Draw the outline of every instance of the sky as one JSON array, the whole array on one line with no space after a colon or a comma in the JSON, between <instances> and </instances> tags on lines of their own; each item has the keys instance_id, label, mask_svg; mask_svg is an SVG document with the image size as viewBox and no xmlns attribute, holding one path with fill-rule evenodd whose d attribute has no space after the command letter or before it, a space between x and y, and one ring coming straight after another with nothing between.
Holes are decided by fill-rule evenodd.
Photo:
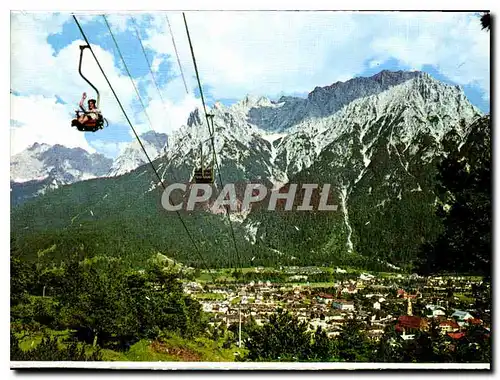
<instances>
[{"instance_id":1,"label":"sky","mask_svg":"<svg viewBox=\"0 0 500 380\"><path fill-rule=\"evenodd\" d=\"M273 100L285 95L304 97L317 86L323 86L361 76L371 76L383 70L421 70L444 82L462 86L469 100L484 112L489 112L490 94L490 34L480 28L479 15L472 13L412 12L267 12L208 11L204 12L185 12L205 96L209 105L217 101L229 105L248 95L266 96ZM89 50L84 51L82 72L99 89L101 96L100 108L110 125L105 130L94 133L82 133L69 126L84 90L91 98L96 96L90 86L78 75L79 46L85 43L71 13L25 12L11 12L11 154L19 153L36 142L78 147L114 158L134 137L126 119ZM110 13L105 16L127 67L123 63L102 15L84 14L76 15L101 65L134 127L140 134L153 129L158 132L171 133L185 123L190 112L201 105L195 74L182 14L178 12L158 13ZM173 40L179 56L179 66ZM136 88L146 110L137 96Z\"/></svg>"}]
</instances>

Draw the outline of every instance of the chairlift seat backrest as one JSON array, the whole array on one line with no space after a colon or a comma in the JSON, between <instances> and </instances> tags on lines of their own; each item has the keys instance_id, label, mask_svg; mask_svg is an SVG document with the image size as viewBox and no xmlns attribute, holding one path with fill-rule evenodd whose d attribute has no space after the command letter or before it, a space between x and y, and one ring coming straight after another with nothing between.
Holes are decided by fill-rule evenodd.
<instances>
[{"instance_id":1,"label":"chairlift seat backrest","mask_svg":"<svg viewBox=\"0 0 500 380\"><path fill-rule=\"evenodd\" d=\"M209 184L214 182L213 172L213 168L203 168L205 169L198 168L200 169L195 169L194 174L194 182L197 183Z\"/></svg>"}]
</instances>

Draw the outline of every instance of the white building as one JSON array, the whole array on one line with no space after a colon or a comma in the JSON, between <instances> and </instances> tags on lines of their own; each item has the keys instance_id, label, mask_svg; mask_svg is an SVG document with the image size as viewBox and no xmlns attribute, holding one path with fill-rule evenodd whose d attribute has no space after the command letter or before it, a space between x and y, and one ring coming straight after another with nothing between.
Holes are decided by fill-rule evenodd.
<instances>
[{"instance_id":1,"label":"white building","mask_svg":"<svg viewBox=\"0 0 500 380\"><path fill-rule=\"evenodd\" d=\"M445 316L446 314L443 307L442 307L438 305L426 305L427 313L428 313L427 316L430 317L434 317Z\"/></svg>"},{"instance_id":2,"label":"white building","mask_svg":"<svg viewBox=\"0 0 500 380\"><path fill-rule=\"evenodd\" d=\"M459 321L465 321L469 319L474 319L474 317L468 312L459 310L455 310L455 311L451 316L452 318L456 318Z\"/></svg>"},{"instance_id":3,"label":"white building","mask_svg":"<svg viewBox=\"0 0 500 380\"><path fill-rule=\"evenodd\" d=\"M373 279L374 277L373 275L366 273L362 273L359 278L362 280L367 281L369 281Z\"/></svg>"}]
</instances>

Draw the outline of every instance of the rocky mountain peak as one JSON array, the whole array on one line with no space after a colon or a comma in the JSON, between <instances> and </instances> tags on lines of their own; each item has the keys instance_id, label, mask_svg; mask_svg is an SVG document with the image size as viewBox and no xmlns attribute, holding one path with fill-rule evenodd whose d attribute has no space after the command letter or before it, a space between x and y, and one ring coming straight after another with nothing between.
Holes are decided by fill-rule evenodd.
<instances>
[{"instance_id":1,"label":"rocky mountain peak","mask_svg":"<svg viewBox=\"0 0 500 380\"><path fill-rule=\"evenodd\" d=\"M383 70L376 74L371 77L367 78L379 83L382 87L386 88L394 86L419 76L427 76L427 74L423 72L419 71L403 71L401 70L397 71ZM359 79L358 77L353 80Z\"/></svg>"},{"instance_id":2,"label":"rocky mountain peak","mask_svg":"<svg viewBox=\"0 0 500 380\"><path fill-rule=\"evenodd\" d=\"M156 148L161 149L167 144L168 140L168 135L164 133L160 133L152 130L141 135L141 141L146 142L155 146Z\"/></svg>"},{"instance_id":3,"label":"rocky mountain peak","mask_svg":"<svg viewBox=\"0 0 500 380\"><path fill-rule=\"evenodd\" d=\"M422 241L430 239L439 228L435 213L435 183L437 164L447 151L443 143L446 134L457 132L456 144L463 142L472 122L482 113L469 102L459 87L445 84L424 73L383 71L371 77L353 79L314 89L307 98L282 97L279 102L270 102L266 99L248 97L232 106L213 108L215 132L214 141L218 163L217 171L224 183L258 180L270 185L297 183L331 184L331 204L339 205L336 213L271 213L254 210L236 222L236 231L252 242L261 242L267 246L303 261L328 262L340 257L350 263L361 255L399 265L414 256ZM195 109L189 116L187 123L174 133L165 156L155 162L160 176L167 182L189 182L202 159L200 145L202 141L205 164L211 164L212 157L203 110ZM131 143L127 151L115 161L113 175L125 174L118 182L120 189L131 189L137 200L124 215L135 218L134 210L140 211L158 203L158 181L144 164L144 153ZM119 216L125 200L130 203L130 194L120 190L109 194ZM76 197L60 191L61 197L55 197L58 207L66 201L73 210ZM153 159L158 151L149 135L143 140ZM30 162L20 164L24 168L33 168ZM65 168L65 160L60 157L59 164ZM136 220L137 226L144 224Z\"/></svg>"},{"instance_id":4,"label":"rocky mountain peak","mask_svg":"<svg viewBox=\"0 0 500 380\"><path fill-rule=\"evenodd\" d=\"M332 144L339 149L338 139L349 139L351 143L343 148L349 151L351 145L358 139L360 144L360 166L368 165L373 155L372 149L381 133L379 124L388 118L397 116L397 123L391 128L390 139L391 144L407 146L420 135L426 135L437 141L462 118L468 120L481 113L469 103L460 87L447 85L422 72L391 71L385 70L370 77L361 77L323 87L317 87L305 98L283 96L277 101L271 101L267 98L250 95L229 107L217 102L209 112L214 114L215 137L214 143L218 158L226 177L239 179L266 178L271 182L286 182L287 178L310 167L326 149L331 149ZM149 156L154 159L166 153L166 160L160 164L165 168L173 168L187 180L194 167L199 164L201 143L205 155L212 153L203 110L197 107L190 113L186 124L170 136L150 131L141 136ZM27 149L30 156L37 156L35 161L16 160L14 156L11 172L14 180L41 179L58 172L65 181L69 180L62 172L68 170L74 180L96 177L97 173L82 176L75 172L75 165L70 163L77 158L86 154L91 161L100 161L99 157L94 157L82 150L37 143ZM125 174L146 163L145 155L135 139L107 169L101 172L100 176L113 176ZM20 176L18 167L24 168L25 173ZM165 147L168 140L170 146Z\"/></svg>"},{"instance_id":5,"label":"rocky mountain peak","mask_svg":"<svg viewBox=\"0 0 500 380\"><path fill-rule=\"evenodd\" d=\"M45 151L51 148L50 144L49 146L48 144L35 142L35 143L30 146L27 149L26 147L26 151L34 151L38 152Z\"/></svg>"},{"instance_id":6,"label":"rocky mountain peak","mask_svg":"<svg viewBox=\"0 0 500 380\"><path fill-rule=\"evenodd\" d=\"M114 161L110 170L109 176L116 176L124 174L131 171L148 162L146 157L138 141L134 139L121 153ZM148 155L152 160L164 154L165 150L167 149L168 135L164 133L159 133L155 131L149 131L139 136ZM199 113L197 108L190 116L197 114Z\"/></svg>"},{"instance_id":7,"label":"rocky mountain peak","mask_svg":"<svg viewBox=\"0 0 500 380\"><path fill-rule=\"evenodd\" d=\"M53 145L36 143L19 153L11 156L10 173L11 179L12 199L14 203L24 201L30 198L44 193L48 190L59 186L93 178L105 176L111 167L113 160L97 153L91 154L82 148L69 148L59 144Z\"/></svg>"},{"instance_id":8,"label":"rocky mountain peak","mask_svg":"<svg viewBox=\"0 0 500 380\"><path fill-rule=\"evenodd\" d=\"M24 182L32 180L41 180L51 176L55 176L57 173L64 178L63 183L69 183L83 179L99 177L106 174L112 164L112 160L101 154L96 153L92 154L81 148L69 148L59 144L53 145L35 143L23 151L11 157L11 179L16 182ZM74 180L68 180L67 172Z\"/></svg>"},{"instance_id":9,"label":"rocky mountain peak","mask_svg":"<svg viewBox=\"0 0 500 380\"><path fill-rule=\"evenodd\" d=\"M400 84L422 75L422 73L417 71L412 72L404 71L394 71L384 70L370 77L359 77L351 79L345 82L337 82L329 86L323 87L316 87L308 96L307 100L317 106L322 116L326 116L335 113L344 106L359 98L378 94L392 87Z\"/></svg>"},{"instance_id":10,"label":"rocky mountain peak","mask_svg":"<svg viewBox=\"0 0 500 380\"><path fill-rule=\"evenodd\" d=\"M194 125L201 125L202 123L201 119L200 112L199 108L197 108L189 114L187 122L187 126L191 127Z\"/></svg>"}]
</instances>

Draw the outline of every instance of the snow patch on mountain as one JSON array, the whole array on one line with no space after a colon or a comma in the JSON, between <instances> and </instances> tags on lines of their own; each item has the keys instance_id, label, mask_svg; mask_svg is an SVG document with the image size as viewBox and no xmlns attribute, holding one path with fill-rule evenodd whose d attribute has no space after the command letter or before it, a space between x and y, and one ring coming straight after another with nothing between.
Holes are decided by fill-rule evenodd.
<instances>
[{"instance_id":1,"label":"snow patch on mountain","mask_svg":"<svg viewBox=\"0 0 500 380\"><path fill-rule=\"evenodd\" d=\"M229 107L217 102L208 112L213 116L214 135L213 143L223 182L260 179L266 180L276 188L288 183L293 176L308 169L322 157L327 160L331 170L344 170L346 177L340 180L339 190L347 236L346 246L349 251L353 250L352 234L353 230L349 218L349 198L353 190L365 176L381 141L386 144L389 157L395 155L406 174L413 177L415 191L421 188L409 168L408 157L419 151L418 139L422 136L429 136L438 146L446 133L457 126L462 119L467 123L482 112L469 103L460 87L444 84L421 72L383 72L368 78L355 78L346 82L338 82L330 86L314 89L306 99L291 97L282 97L276 102L263 97L248 97ZM193 170L201 165L202 153L204 166L212 165L212 142L205 116L199 108L190 114L186 124L171 136L171 144L167 149L161 173L167 180L191 181ZM423 161L432 159L437 152L430 150L419 155ZM253 240L258 232L248 225L250 235ZM386 201L381 201L374 207L384 207ZM397 189L395 197L402 197L401 189ZM459 135L463 137L467 131L459 130ZM385 173L388 182L391 174ZM152 181L152 188L157 185Z\"/></svg>"},{"instance_id":2,"label":"snow patch on mountain","mask_svg":"<svg viewBox=\"0 0 500 380\"><path fill-rule=\"evenodd\" d=\"M141 146L137 140L135 140L128 145L127 145L113 163L110 174L110 176L118 176L134 170L140 166L149 162ZM140 136L141 141L150 159L153 160L164 154L166 150L168 140L168 136L162 133L158 133L154 131L150 131Z\"/></svg>"},{"instance_id":3,"label":"snow patch on mountain","mask_svg":"<svg viewBox=\"0 0 500 380\"><path fill-rule=\"evenodd\" d=\"M80 148L68 148L61 145L52 145L36 143L19 153L11 156L10 172L11 178L11 201L13 205L19 204L31 198L44 194L49 190L71 183L104 176L108 173L113 161L100 154L91 154Z\"/></svg>"},{"instance_id":4,"label":"snow patch on mountain","mask_svg":"<svg viewBox=\"0 0 500 380\"><path fill-rule=\"evenodd\" d=\"M288 176L292 175L310 166L324 149L342 136L353 135L355 128L360 128L359 139L362 144L361 151L364 167L368 166L371 160L370 152L373 144L378 138L384 125L383 120L387 115L399 117L406 128L398 130L387 144L394 146L399 143L407 148L421 132L429 135L439 142L450 129L456 127L461 119L468 122L481 113L478 109L469 103L460 87L441 83L425 73L418 73L413 78L373 95L357 98L328 117L308 120L294 126L280 144L277 155L285 158L282 163ZM340 157L350 155L351 151L347 148ZM465 130L456 130L461 136L465 135ZM373 136L366 142L368 136Z\"/></svg>"},{"instance_id":5,"label":"snow patch on mountain","mask_svg":"<svg viewBox=\"0 0 500 380\"><path fill-rule=\"evenodd\" d=\"M340 189L340 197L342 206L342 210L344 215L344 220L347 231L347 246L348 252L352 252L353 250L353 244L351 239L352 233L353 231L349 221L347 202L348 195L346 186L345 186Z\"/></svg>"},{"instance_id":6,"label":"snow patch on mountain","mask_svg":"<svg viewBox=\"0 0 500 380\"><path fill-rule=\"evenodd\" d=\"M34 143L34 144L18 154L11 156L10 173L12 182L22 183L30 181L41 181L50 178L61 184L66 184L88 179L104 176L111 167L112 160L100 154L91 154L80 148L68 148L57 144L52 146L47 144Z\"/></svg>"}]
</instances>

